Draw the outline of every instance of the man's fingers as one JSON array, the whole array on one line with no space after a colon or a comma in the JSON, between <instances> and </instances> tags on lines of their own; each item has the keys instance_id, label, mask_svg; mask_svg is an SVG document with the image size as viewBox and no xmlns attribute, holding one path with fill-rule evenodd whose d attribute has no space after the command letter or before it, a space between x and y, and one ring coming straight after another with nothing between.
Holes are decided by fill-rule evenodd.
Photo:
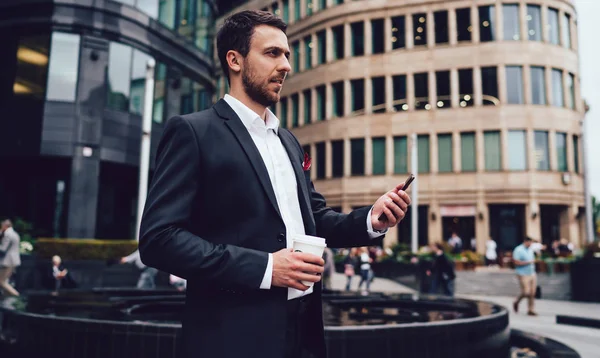
<instances>
[{"instance_id":1,"label":"man's fingers","mask_svg":"<svg viewBox=\"0 0 600 358\"><path fill-rule=\"evenodd\" d=\"M396 217L394 215L387 205L390 205L389 203L386 203L386 206L383 207L383 212L386 216L388 220L388 225L392 226L396 225L397 221ZM391 204L391 205L395 205L396 204Z\"/></svg>"},{"instance_id":2,"label":"man's fingers","mask_svg":"<svg viewBox=\"0 0 600 358\"><path fill-rule=\"evenodd\" d=\"M389 193L388 196L393 199L396 204L404 211L406 211L408 207L408 205L398 194L391 192L393 193Z\"/></svg>"},{"instance_id":3,"label":"man's fingers","mask_svg":"<svg viewBox=\"0 0 600 358\"><path fill-rule=\"evenodd\" d=\"M316 275L302 272L296 272L290 276L293 276L291 277L299 281L318 282L321 280L321 276Z\"/></svg>"},{"instance_id":4,"label":"man's fingers","mask_svg":"<svg viewBox=\"0 0 600 358\"><path fill-rule=\"evenodd\" d=\"M408 205L412 204L411 203L411 200L409 195L404 191L400 191L396 194Z\"/></svg>"},{"instance_id":5,"label":"man's fingers","mask_svg":"<svg viewBox=\"0 0 600 358\"><path fill-rule=\"evenodd\" d=\"M320 257L312 254L299 252L294 252L293 255L295 258L306 263L315 264L315 265L324 266L324 260Z\"/></svg>"}]
</instances>

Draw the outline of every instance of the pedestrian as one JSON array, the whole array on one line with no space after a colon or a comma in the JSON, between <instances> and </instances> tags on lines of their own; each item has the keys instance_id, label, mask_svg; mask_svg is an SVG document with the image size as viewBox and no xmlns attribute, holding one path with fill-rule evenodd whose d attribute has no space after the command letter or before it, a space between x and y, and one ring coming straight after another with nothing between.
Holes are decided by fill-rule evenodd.
<instances>
[{"instance_id":1,"label":"pedestrian","mask_svg":"<svg viewBox=\"0 0 600 358\"><path fill-rule=\"evenodd\" d=\"M492 265L497 266L497 245L495 241L491 237L487 240L486 244L485 261L486 266L490 266Z\"/></svg>"},{"instance_id":2,"label":"pedestrian","mask_svg":"<svg viewBox=\"0 0 600 358\"><path fill-rule=\"evenodd\" d=\"M534 302L537 285L537 279L535 269L535 254L531 246L533 241L530 237L526 237L523 243L516 247L513 252L513 261L515 266L515 270L520 287L520 294L513 303L514 310L517 314L520 301L524 298L528 298L528 315L533 316L537 316L537 314L534 310Z\"/></svg>"},{"instance_id":3,"label":"pedestrian","mask_svg":"<svg viewBox=\"0 0 600 358\"><path fill-rule=\"evenodd\" d=\"M155 278L158 272L159 271L155 268L147 266L141 261L139 249L126 257L122 257L120 261L121 264L130 263L134 264L140 271L140 275L136 287L140 289L153 289L156 287L155 282Z\"/></svg>"},{"instance_id":4,"label":"pedestrian","mask_svg":"<svg viewBox=\"0 0 600 358\"><path fill-rule=\"evenodd\" d=\"M225 19L216 37L217 52L223 72L229 83L229 94L207 110L171 118L166 125L157 149L155 170L146 201L140 231L140 253L144 263L188 280L182 327L183 357L207 357L234 358L250 355L263 358L326 357L320 283L324 262L321 256L291 251L294 235L307 235L325 238L328 248L367 246L404 218L410 200L400 184L378 198L373 205L356 209L349 213L338 213L328 207L322 195L317 192L310 179L311 159L291 132L279 126L279 119L268 109L279 101L283 83L291 69L289 61L290 52L285 22L271 12L246 10L232 15Z\"/></svg>"},{"instance_id":5,"label":"pedestrian","mask_svg":"<svg viewBox=\"0 0 600 358\"><path fill-rule=\"evenodd\" d=\"M331 277L335 271L334 254L330 248L326 247L324 250L324 269L322 277L322 281L323 289L332 290Z\"/></svg>"},{"instance_id":6,"label":"pedestrian","mask_svg":"<svg viewBox=\"0 0 600 358\"><path fill-rule=\"evenodd\" d=\"M6 219L0 225L0 229L2 233L2 237L0 243L0 287L5 295L12 296L19 296L19 292L9 284L9 280L15 269L21 265L20 250L20 235L13 229L11 220Z\"/></svg>"},{"instance_id":7,"label":"pedestrian","mask_svg":"<svg viewBox=\"0 0 600 358\"><path fill-rule=\"evenodd\" d=\"M357 248L351 248L348 253L349 254L345 257L344 264L344 274L346 277L346 283L345 290L350 292L352 279L355 275L355 269L357 265L358 261L357 256Z\"/></svg>"},{"instance_id":8,"label":"pedestrian","mask_svg":"<svg viewBox=\"0 0 600 358\"><path fill-rule=\"evenodd\" d=\"M371 268L372 258L370 257L368 248L362 247L360 250L361 253L359 257L360 263L360 272L361 280L358 286L359 291L364 281L365 284L365 288L362 292L362 295L368 295L370 290L371 276Z\"/></svg>"},{"instance_id":9,"label":"pedestrian","mask_svg":"<svg viewBox=\"0 0 600 358\"><path fill-rule=\"evenodd\" d=\"M430 291L431 294L437 294L440 288L441 288L444 295L450 296L454 296L455 280L456 277L453 263L451 261L445 253L443 249L443 245L440 243L435 243L430 246L434 255L433 263L431 269L427 271L427 275L432 277Z\"/></svg>"}]
</instances>

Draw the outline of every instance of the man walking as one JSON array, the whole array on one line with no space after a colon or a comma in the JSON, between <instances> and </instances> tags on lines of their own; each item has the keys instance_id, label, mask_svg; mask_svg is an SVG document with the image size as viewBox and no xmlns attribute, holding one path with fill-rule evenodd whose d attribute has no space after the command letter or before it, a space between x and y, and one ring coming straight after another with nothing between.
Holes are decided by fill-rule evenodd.
<instances>
[{"instance_id":1,"label":"man walking","mask_svg":"<svg viewBox=\"0 0 600 358\"><path fill-rule=\"evenodd\" d=\"M9 284L9 280L16 267L21 266L20 249L20 235L13 229L11 220L6 220L1 223L1 229L3 236L0 242L0 289L2 289L5 295L14 296L19 296L19 292Z\"/></svg>"},{"instance_id":2,"label":"man walking","mask_svg":"<svg viewBox=\"0 0 600 358\"><path fill-rule=\"evenodd\" d=\"M367 246L404 218L410 199L400 184L376 200L372 206L357 209L348 214L337 213L327 206L323 196L316 191L310 179L311 160L292 133L279 126L279 120L268 108L279 101L283 83L291 69L289 61L290 52L285 23L275 15L261 11L244 11L228 17L217 35L217 52L223 71L230 85L230 93L208 110L172 118L167 123L157 150L156 168L149 191L141 224L139 248L144 263L187 280L187 297L183 317L183 357L235 357L287 358L326 357L321 297L322 284L307 286L301 282L320 282L324 261L320 256L291 251L294 235L310 235L325 238L328 247ZM382 213L387 220L377 220Z\"/></svg>"},{"instance_id":3,"label":"man walking","mask_svg":"<svg viewBox=\"0 0 600 358\"><path fill-rule=\"evenodd\" d=\"M535 253L531 247L532 243L532 238L526 237L523 243L515 248L513 252L513 260L521 291L515 302L513 304L514 311L518 313L518 308L520 301L524 298L528 298L528 315L533 316L537 316L534 310L534 300L536 291L537 283L535 268L534 264L535 260Z\"/></svg>"},{"instance_id":4,"label":"man walking","mask_svg":"<svg viewBox=\"0 0 600 358\"><path fill-rule=\"evenodd\" d=\"M137 284L137 288L142 289L153 289L156 287L155 283L155 279L158 272L156 268L145 266L141 259L139 249L129 255L121 258L120 261L121 264L129 263L130 264L134 264L140 271L140 275Z\"/></svg>"}]
</instances>

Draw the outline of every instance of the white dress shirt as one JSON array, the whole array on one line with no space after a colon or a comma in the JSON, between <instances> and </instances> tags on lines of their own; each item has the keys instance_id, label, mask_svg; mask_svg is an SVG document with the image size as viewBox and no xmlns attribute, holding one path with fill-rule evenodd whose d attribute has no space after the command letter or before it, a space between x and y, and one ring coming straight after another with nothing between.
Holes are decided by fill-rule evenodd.
<instances>
[{"instance_id":1,"label":"white dress shirt","mask_svg":"<svg viewBox=\"0 0 600 358\"><path fill-rule=\"evenodd\" d=\"M268 108L265 121L260 116L234 97L227 94L223 98L239 117L249 133L260 154L267 169L269 177L286 230L286 247L291 248L294 235L299 234L305 234L305 230L298 197L297 180L289 157L278 136L279 120ZM260 288L265 289L271 289L273 265L273 255L269 253L267 267ZM288 300L307 295L313 292L313 287L305 291L288 288ZM369 213L367 220L367 231L372 238L381 236L382 233L373 232Z\"/></svg>"}]
</instances>

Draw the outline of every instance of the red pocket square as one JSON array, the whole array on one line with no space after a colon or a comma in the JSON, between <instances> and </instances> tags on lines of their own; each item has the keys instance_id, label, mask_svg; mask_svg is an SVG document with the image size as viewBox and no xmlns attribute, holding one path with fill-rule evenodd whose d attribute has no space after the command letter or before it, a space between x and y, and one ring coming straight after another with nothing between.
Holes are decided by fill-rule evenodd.
<instances>
[{"instance_id":1,"label":"red pocket square","mask_svg":"<svg viewBox=\"0 0 600 358\"><path fill-rule=\"evenodd\" d=\"M308 153L305 152L304 156L304 160L302 164L304 172L310 170L311 166L311 159Z\"/></svg>"}]
</instances>

